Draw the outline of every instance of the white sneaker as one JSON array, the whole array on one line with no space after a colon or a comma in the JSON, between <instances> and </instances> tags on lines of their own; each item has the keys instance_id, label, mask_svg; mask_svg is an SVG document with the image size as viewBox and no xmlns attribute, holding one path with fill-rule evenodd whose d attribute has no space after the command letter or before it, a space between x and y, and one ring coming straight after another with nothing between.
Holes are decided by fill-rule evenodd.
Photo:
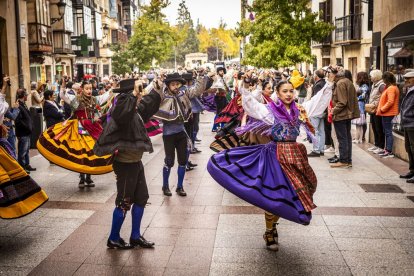
<instances>
[{"instance_id":1,"label":"white sneaker","mask_svg":"<svg viewBox=\"0 0 414 276\"><path fill-rule=\"evenodd\" d=\"M334 153L335 151L336 150L332 147L328 147L330 148L324 150L325 153Z\"/></svg>"},{"instance_id":2,"label":"white sneaker","mask_svg":"<svg viewBox=\"0 0 414 276\"><path fill-rule=\"evenodd\" d=\"M372 152L375 154L379 154L384 152L384 150L379 148L376 150Z\"/></svg>"},{"instance_id":3,"label":"white sneaker","mask_svg":"<svg viewBox=\"0 0 414 276\"><path fill-rule=\"evenodd\" d=\"M373 152L379 148L375 146L368 148L367 150L371 152Z\"/></svg>"},{"instance_id":4,"label":"white sneaker","mask_svg":"<svg viewBox=\"0 0 414 276\"><path fill-rule=\"evenodd\" d=\"M392 158L396 156L391 152L387 152L382 156L380 157L385 158Z\"/></svg>"}]
</instances>

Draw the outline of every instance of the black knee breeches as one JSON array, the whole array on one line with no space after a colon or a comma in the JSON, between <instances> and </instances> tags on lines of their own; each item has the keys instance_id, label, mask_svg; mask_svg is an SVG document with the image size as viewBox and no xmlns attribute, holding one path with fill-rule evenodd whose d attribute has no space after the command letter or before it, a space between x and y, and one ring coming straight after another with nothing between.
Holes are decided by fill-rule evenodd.
<instances>
[{"instance_id":1,"label":"black knee breeches","mask_svg":"<svg viewBox=\"0 0 414 276\"><path fill-rule=\"evenodd\" d=\"M114 171L116 175L117 183L117 197L115 202L116 206L128 211L132 204L136 204L144 208L149 198L149 196L142 162L140 161L136 163L126 163L122 162L114 161L113 166Z\"/></svg>"},{"instance_id":2,"label":"black knee breeches","mask_svg":"<svg viewBox=\"0 0 414 276\"><path fill-rule=\"evenodd\" d=\"M187 163L187 136L185 132L182 132L165 136L163 136L165 155L165 159L164 161L166 166L170 168L174 166L175 156L175 150L177 153L177 158L179 166L185 166Z\"/></svg>"}]
</instances>

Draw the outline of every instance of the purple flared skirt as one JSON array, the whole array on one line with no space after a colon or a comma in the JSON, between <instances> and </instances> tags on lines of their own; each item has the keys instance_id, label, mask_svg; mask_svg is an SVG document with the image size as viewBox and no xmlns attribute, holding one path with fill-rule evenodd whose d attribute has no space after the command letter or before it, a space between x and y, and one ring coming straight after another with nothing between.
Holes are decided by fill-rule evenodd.
<instances>
[{"instance_id":1,"label":"purple flared skirt","mask_svg":"<svg viewBox=\"0 0 414 276\"><path fill-rule=\"evenodd\" d=\"M204 95L200 98L203 106L204 110L211 112L216 112L217 107L216 106L214 99L214 94L202 94Z\"/></svg>"},{"instance_id":2,"label":"purple flared skirt","mask_svg":"<svg viewBox=\"0 0 414 276\"><path fill-rule=\"evenodd\" d=\"M207 169L212 177L223 187L240 198L264 210L288 220L305 225L309 225L311 218L311 212L306 212L292 185L279 164L276 153L277 148L275 143L271 143L258 145L233 148L229 150L225 150L212 156L208 163Z\"/></svg>"}]
</instances>

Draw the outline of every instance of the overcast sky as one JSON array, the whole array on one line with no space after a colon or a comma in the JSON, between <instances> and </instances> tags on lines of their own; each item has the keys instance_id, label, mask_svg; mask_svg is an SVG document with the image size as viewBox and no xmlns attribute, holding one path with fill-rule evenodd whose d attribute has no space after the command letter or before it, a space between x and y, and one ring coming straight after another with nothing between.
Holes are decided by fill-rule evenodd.
<instances>
[{"instance_id":1,"label":"overcast sky","mask_svg":"<svg viewBox=\"0 0 414 276\"><path fill-rule=\"evenodd\" d=\"M221 17L229 28L235 28L240 20L240 0L186 0L186 4L189 9L192 18L195 25L198 18L201 24L207 27L207 28L218 27ZM178 6L181 0L170 0L171 4L167 8L162 11L167 17L171 24L176 24L176 20L178 13Z\"/></svg>"}]
</instances>

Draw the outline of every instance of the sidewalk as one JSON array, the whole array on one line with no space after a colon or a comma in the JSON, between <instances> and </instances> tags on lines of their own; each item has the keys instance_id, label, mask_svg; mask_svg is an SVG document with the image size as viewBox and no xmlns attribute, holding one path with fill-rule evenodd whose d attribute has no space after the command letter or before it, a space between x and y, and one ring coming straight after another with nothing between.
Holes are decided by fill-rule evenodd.
<instances>
[{"instance_id":1,"label":"sidewalk","mask_svg":"<svg viewBox=\"0 0 414 276\"><path fill-rule=\"evenodd\" d=\"M278 227L280 244L278 252L266 251L262 237L265 228L263 211L239 199L223 189L211 178L206 169L207 162L212 153L208 147L213 138L210 128L213 114L207 113L201 117L202 142L199 148L202 153L189 156L191 160L199 165L196 169L186 174L184 187L189 196L182 198L173 193L173 197L164 197L161 190L162 180L163 152L161 135L154 139L155 153L145 155L145 171L150 194L149 205L146 209L141 229L146 238L156 243L155 249L151 250L138 248L130 251L107 250L106 242L110 228L116 188L114 174L93 177L97 187L90 190L80 191L77 187L78 175L55 166L49 166L48 162L40 156L34 156L31 164L39 169L32 174L50 196L50 201L32 214L22 219L10 221L0 220L0 275L101 275L414 275L414 185L405 183L393 169L405 163L396 159L388 159L393 165L387 166L359 147L353 147L353 169L331 169L326 159L330 157L312 158L310 162L318 177L318 189L315 195L316 208L311 224L305 227L282 219ZM131 220L128 214L122 236L128 240ZM171 183L176 184L176 173L171 173Z\"/></svg>"}]
</instances>

